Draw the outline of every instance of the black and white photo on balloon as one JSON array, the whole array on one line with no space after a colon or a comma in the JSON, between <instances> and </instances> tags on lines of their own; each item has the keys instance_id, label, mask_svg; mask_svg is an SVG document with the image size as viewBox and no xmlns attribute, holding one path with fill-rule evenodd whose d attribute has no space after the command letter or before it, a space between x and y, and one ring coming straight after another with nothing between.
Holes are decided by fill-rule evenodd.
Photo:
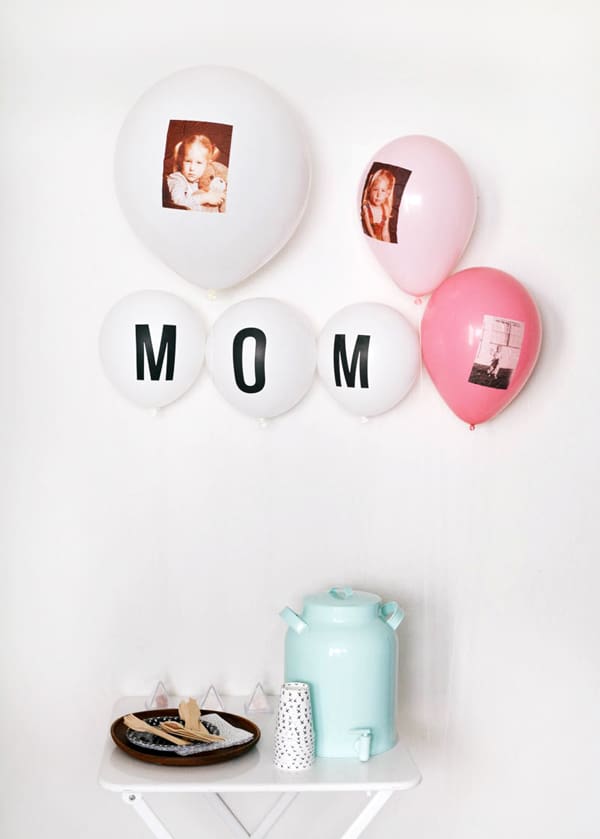
<instances>
[{"instance_id":1,"label":"black and white photo on balloon","mask_svg":"<svg viewBox=\"0 0 600 839\"><path fill-rule=\"evenodd\" d=\"M201 287L214 290L233 286L251 275L276 255L293 234L304 212L310 184L310 163L303 132L284 100L270 87L252 75L227 67L203 66L182 70L162 80L144 93L126 117L118 139L115 156L115 184L124 215L141 241L178 275Z\"/></svg>"},{"instance_id":2,"label":"black and white photo on balloon","mask_svg":"<svg viewBox=\"0 0 600 839\"><path fill-rule=\"evenodd\" d=\"M524 336L524 323L510 319L484 314L482 326L478 332L480 336L473 364L468 381L481 386L507 390L509 386L511 377L518 363Z\"/></svg>"},{"instance_id":3,"label":"black and white photo on balloon","mask_svg":"<svg viewBox=\"0 0 600 839\"><path fill-rule=\"evenodd\" d=\"M200 317L192 307L176 296L162 291L146 290L131 294L117 303L106 316L99 337L99 351L105 373L117 390L130 401L145 408L160 408L176 400L190 388L201 371L204 362L206 333Z\"/></svg>"},{"instance_id":4,"label":"black and white photo on balloon","mask_svg":"<svg viewBox=\"0 0 600 839\"><path fill-rule=\"evenodd\" d=\"M241 412L257 418L271 418L289 410L302 399L313 383L316 365L316 342L314 333L304 314L285 303L271 298L257 298L243 301L227 309L212 327L207 342L206 356L208 371L216 388L227 401Z\"/></svg>"},{"instance_id":5,"label":"black and white photo on balloon","mask_svg":"<svg viewBox=\"0 0 600 839\"><path fill-rule=\"evenodd\" d=\"M418 336L415 330L399 312L388 306L376 303L357 303L340 310L327 322L318 339L318 373L331 396L348 411L359 416L369 417L384 413L394 407L407 395L417 378L420 366L420 350Z\"/></svg>"}]
</instances>

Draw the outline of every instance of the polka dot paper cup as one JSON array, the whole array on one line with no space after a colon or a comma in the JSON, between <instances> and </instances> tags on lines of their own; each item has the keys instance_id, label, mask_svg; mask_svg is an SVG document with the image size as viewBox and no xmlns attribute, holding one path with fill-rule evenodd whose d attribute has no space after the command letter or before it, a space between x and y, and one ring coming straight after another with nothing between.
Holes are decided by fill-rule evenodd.
<instances>
[{"instance_id":1,"label":"polka dot paper cup","mask_svg":"<svg viewBox=\"0 0 600 839\"><path fill-rule=\"evenodd\" d=\"M287 682L282 685L276 724L274 751L274 763L277 768L289 771L295 771L307 769L311 766L314 760L314 735L309 685L299 682Z\"/></svg>"}]
</instances>

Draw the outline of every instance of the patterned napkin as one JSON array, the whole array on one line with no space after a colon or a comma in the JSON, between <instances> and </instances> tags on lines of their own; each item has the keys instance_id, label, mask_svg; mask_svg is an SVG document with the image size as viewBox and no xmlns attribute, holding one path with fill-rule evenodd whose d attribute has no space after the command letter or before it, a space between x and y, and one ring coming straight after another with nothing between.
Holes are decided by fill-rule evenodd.
<instances>
[{"instance_id":1,"label":"patterned napkin","mask_svg":"<svg viewBox=\"0 0 600 839\"><path fill-rule=\"evenodd\" d=\"M224 740L211 743L205 743L199 742L184 746L177 746L174 750L176 754L183 756L193 755L199 753L216 750L242 744L250 741L254 736L252 732L237 728L215 713L202 715L201 723L209 723L215 726Z\"/></svg>"}]
</instances>

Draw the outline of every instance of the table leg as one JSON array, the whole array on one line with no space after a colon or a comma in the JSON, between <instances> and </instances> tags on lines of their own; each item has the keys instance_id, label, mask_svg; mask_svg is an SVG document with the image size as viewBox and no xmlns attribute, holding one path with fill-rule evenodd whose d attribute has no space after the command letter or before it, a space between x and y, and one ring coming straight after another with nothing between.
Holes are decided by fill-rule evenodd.
<instances>
[{"instance_id":1,"label":"table leg","mask_svg":"<svg viewBox=\"0 0 600 839\"><path fill-rule=\"evenodd\" d=\"M210 802L235 835L241 839L247 839L251 835L242 824L233 811L218 793L205 793L206 797Z\"/></svg>"},{"instance_id":2,"label":"table leg","mask_svg":"<svg viewBox=\"0 0 600 839\"><path fill-rule=\"evenodd\" d=\"M251 835L251 839L264 839L275 824L295 799L298 793L283 793L278 798L275 804L266 815L263 820Z\"/></svg>"},{"instance_id":3,"label":"table leg","mask_svg":"<svg viewBox=\"0 0 600 839\"><path fill-rule=\"evenodd\" d=\"M243 825L232 810L218 793L205 793L207 797L238 839L264 839L296 797L297 793L284 793L280 795L275 803L254 832L250 833ZM361 812L350 826L344 833L341 839L358 839L377 814L384 806L393 794L393 790L382 790L373 795ZM132 806L157 839L175 839L167 830L147 803L141 794L132 792L123 792L122 797L123 801Z\"/></svg>"},{"instance_id":4,"label":"table leg","mask_svg":"<svg viewBox=\"0 0 600 839\"><path fill-rule=\"evenodd\" d=\"M264 839L296 797L297 793L284 793L280 795L275 803L265 816L254 832L250 833L242 824L233 811L220 795L216 793L207 794L214 807L236 836L240 839Z\"/></svg>"},{"instance_id":5,"label":"table leg","mask_svg":"<svg viewBox=\"0 0 600 839\"><path fill-rule=\"evenodd\" d=\"M158 839L173 839L172 834L168 832L150 807L143 798L141 794L132 792L124 792L122 795L122 800L133 807L140 817L146 824L154 836Z\"/></svg>"},{"instance_id":6,"label":"table leg","mask_svg":"<svg viewBox=\"0 0 600 839\"><path fill-rule=\"evenodd\" d=\"M343 835L340 839L358 839L362 834L366 828L391 797L393 794L393 790L381 790L371 797L367 804L352 824Z\"/></svg>"}]
</instances>

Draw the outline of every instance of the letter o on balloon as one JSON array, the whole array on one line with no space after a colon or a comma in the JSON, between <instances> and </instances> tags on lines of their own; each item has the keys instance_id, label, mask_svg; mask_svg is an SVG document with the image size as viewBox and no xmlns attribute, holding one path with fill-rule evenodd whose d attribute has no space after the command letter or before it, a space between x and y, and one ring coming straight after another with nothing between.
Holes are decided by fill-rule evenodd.
<instances>
[{"instance_id":1,"label":"letter o on balloon","mask_svg":"<svg viewBox=\"0 0 600 839\"><path fill-rule=\"evenodd\" d=\"M316 364L316 345L314 333L303 315L290 306L272 298L258 298L243 301L227 309L214 324L207 340L206 357L209 373L217 389L228 402L245 414L259 418L271 418L289 410L303 398L313 382Z\"/></svg>"}]
</instances>

